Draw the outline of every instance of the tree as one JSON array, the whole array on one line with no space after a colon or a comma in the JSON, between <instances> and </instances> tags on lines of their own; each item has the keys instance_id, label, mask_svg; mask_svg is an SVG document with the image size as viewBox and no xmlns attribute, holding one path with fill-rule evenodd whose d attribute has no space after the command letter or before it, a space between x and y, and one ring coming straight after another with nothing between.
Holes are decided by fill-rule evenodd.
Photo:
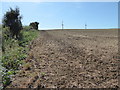
<instances>
[{"instance_id":1,"label":"tree","mask_svg":"<svg viewBox=\"0 0 120 90\"><path fill-rule=\"evenodd\" d=\"M3 22L3 27L9 27L10 32L12 37L16 36L16 38L18 38L18 34L19 35L22 28L21 18L22 18L20 15L20 13L19 8L16 7L14 11L11 7L10 10L6 12L3 18L2 24Z\"/></svg>"},{"instance_id":2,"label":"tree","mask_svg":"<svg viewBox=\"0 0 120 90\"><path fill-rule=\"evenodd\" d=\"M29 27L30 26L34 29L38 30L38 27L39 23L37 22L34 22L30 23Z\"/></svg>"}]
</instances>

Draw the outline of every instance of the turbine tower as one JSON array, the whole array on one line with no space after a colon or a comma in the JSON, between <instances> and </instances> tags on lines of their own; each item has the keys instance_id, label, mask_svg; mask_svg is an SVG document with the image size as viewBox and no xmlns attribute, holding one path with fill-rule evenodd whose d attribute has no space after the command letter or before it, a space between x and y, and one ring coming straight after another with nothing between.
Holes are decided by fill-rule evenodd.
<instances>
[{"instance_id":1,"label":"turbine tower","mask_svg":"<svg viewBox=\"0 0 120 90\"><path fill-rule=\"evenodd\" d=\"M87 29L87 24L85 24L85 29Z\"/></svg>"},{"instance_id":2,"label":"turbine tower","mask_svg":"<svg viewBox=\"0 0 120 90\"><path fill-rule=\"evenodd\" d=\"M64 29L64 25L62 20L62 31Z\"/></svg>"}]
</instances>

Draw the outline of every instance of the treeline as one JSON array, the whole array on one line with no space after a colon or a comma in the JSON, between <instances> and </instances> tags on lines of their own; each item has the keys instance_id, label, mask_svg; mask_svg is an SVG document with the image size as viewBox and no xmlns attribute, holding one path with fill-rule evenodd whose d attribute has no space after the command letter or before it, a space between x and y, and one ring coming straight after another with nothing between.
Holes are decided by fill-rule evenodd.
<instances>
[{"instance_id":1,"label":"treeline","mask_svg":"<svg viewBox=\"0 0 120 90\"><path fill-rule=\"evenodd\" d=\"M4 14L2 22L2 26L0 27L2 31L2 59L1 61L3 69L2 70L2 87L0 87L0 89L3 88L7 87L12 81L11 80L11 76L16 74L17 72L15 71L19 71L20 68L19 68L22 64L23 66L27 63L25 63L25 59L27 56L27 54L29 50L29 47L28 49L29 44L32 40L38 36L38 27L39 23L37 22L32 22L28 25L30 26L23 26L22 24L22 20L21 22L22 16L20 15L20 11L18 7L14 9L11 8Z\"/></svg>"}]
</instances>

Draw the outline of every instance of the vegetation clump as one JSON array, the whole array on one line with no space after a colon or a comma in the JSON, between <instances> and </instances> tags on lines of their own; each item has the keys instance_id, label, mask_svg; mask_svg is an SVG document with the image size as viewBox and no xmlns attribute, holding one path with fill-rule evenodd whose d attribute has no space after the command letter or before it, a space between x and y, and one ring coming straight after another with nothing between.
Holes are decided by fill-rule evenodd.
<instances>
[{"instance_id":1,"label":"vegetation clump","mask_svg":"<svg viewBox=\"0 0 120 90\"><path fill-rule=\"evenodd\" d=\"M10 32L12 37L16 36L17 39L19 35L22 28L21 18L22 18L20 15L19 7L18 9L17 7L14 11L11 7L10 10L11 11L7 11L4 16L3 19L3 27L6 27L4 26L9 27Z\"/></svg>"},{"instance_id":2,"label":"vegetation clump","mask_svg":"<svg viewBox=\"0 0 120 90\"><path fill-rule=\"evenodd\" d=\"M17 73L20 69L20 66L25 64L26 67L28 67L30 66L25 63L25 60L28 54L27 54L29 50L29 44L32 40L36 38L38 34L38 31L34 29L29 30L28 31L28 27L30 29L30 26L22 26L21 19L19 15L20 15L19 13L19 9L17 8L14 10L10 8L10 11L6 12L6 14L4 16L3 23L1 27L0 25L0 29L2 32L2 59L0 61L2 66L2 70L1 68L0 72L2 72L2 80L3 88L7 87L11 82L12 81L11 77ZM15 35L17 39L14 38ZM12 36L13 38L10 37ZM19 38L18 36L19 34Z\"/></svg>"},{"instance_id":3,"label":"vegetation clump","mask_svg":"<svg viewBox=\"0 0 120 90\"><path fill-rule=\"evenodd\" d=\"M34 22L30 23L29 27L30 26L34 29L38 30L38 27L39 23L37 22Z\"/></svg>"}]
</instances>

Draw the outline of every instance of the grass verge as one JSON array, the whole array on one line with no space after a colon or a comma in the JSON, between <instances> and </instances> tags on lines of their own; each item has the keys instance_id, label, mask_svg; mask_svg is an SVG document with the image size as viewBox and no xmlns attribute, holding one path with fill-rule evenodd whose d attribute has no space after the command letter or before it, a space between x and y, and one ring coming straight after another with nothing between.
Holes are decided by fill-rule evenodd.
<instances>
[{"instance_id":1,"label":"grass verge","mask_svg":"<svg viewBox=\"0 0 120 90\"><path fill-rule=\"evenodd\" d=\"M4 88L11 83L11 77L16 74L19 69L20 66L25 63L24 61L27 56L27 54L29 50L29 48L28 47L30 42L35 39L38 35L38 33L39 31L33 29L31 30L27 30L27 28L25 28L21 31L20 38L19 40L16 40L9 37L9 32L8 28L4 28L2 29L3 33L2 38L3 36L2 43L2 58L0 62L1 62L2 69L0 70L2 74L2 86L3 84L2 88Z\"/></svg>"}]
</instances>

